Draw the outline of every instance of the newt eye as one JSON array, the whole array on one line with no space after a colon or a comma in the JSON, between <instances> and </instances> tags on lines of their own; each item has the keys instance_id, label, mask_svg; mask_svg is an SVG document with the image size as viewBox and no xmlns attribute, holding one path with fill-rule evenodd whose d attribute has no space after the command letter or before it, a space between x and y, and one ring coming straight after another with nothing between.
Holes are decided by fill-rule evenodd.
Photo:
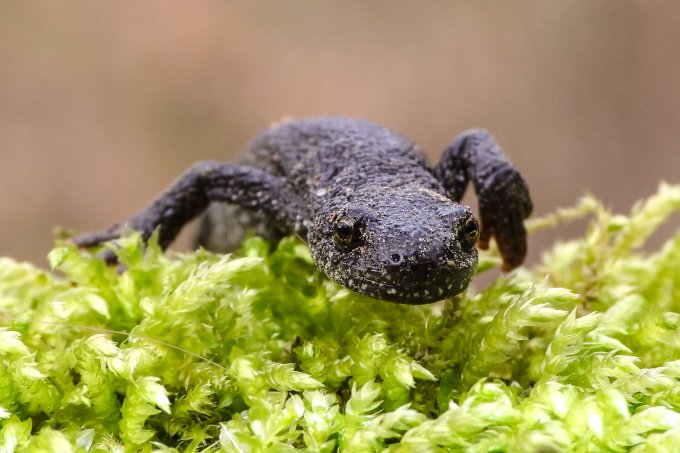
<instances>
[{"instance_id":1,"label":"newt eye","mask_svg":"<svg viewBox=\"0 0 680 453\"><path fill-rule=\"evenodd\" d=\"M341 217L336 222L333 233L333 238L336 245L341 248L352 248L358 245L360 241L362 232L358 221L349 217Z\"/></svg>"},{"instance_id":2,"label":"newt eye","mask_svg":"<svg viewBox=\"0 0 680 453\"><path fill-rule=\"evenodd\" d=\"M474 217L469 217L465 222L460 230L460 237L464 244L471 248L475 245L480 235L479 225L477 221Z\"/></svg>"}]
</instances>

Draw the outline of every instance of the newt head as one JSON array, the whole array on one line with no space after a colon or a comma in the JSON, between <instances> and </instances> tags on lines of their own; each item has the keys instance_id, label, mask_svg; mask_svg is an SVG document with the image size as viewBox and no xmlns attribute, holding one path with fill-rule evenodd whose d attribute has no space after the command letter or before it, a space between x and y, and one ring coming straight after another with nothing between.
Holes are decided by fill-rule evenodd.
<instances>
[{"instance_id":1,"label":"newt head","mask_svg":"<svg viewBox=\"0 0 680 453\"><path fill-rule=\"evenodd\" d=\"M466 289L476 269L478 256L475 245L479 236L479 226L469 207L458 204L438 194L406 188L377 189L368 187L337 203L329 203L327 209L322 209L311 223L308 238L312 256L320 270L340 284L360 293L383 300L409 304L429 303L455 295Z\"/></svg>"}]
</instances>

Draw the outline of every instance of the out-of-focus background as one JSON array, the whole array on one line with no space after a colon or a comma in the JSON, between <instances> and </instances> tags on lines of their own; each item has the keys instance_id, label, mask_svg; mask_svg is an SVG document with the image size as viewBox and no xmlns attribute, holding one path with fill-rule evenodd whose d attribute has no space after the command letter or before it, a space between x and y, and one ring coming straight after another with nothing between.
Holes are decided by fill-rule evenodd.
<instances>
[{"instance_id":1,"label":"out-of-focus background","mask_svg":"<svg viewBox=\"0 0 680 453\"><path fill-rule=\"evenodd\" d=\"M491 130L532 187L537 215L573 203L589 190L616 210L627 210L635 200L653 193L661 180L680 183L680 1L523 1L509 2L377 1L275 2L219 1L183 2L172 0L105 2L76 0L69 2L0 1L0 254L44 264L55 225L83 230L102 228L126 218L145 204L191 163L203 159L233 159L259 130L284 116L352 115L383 124L415 140L434 162L453 137L465 128L484 127ZM569 228L532 237L532 260L555 235L571 235ZM185 232L180 249L190 242Z\"/></svg>"}]
</instances>

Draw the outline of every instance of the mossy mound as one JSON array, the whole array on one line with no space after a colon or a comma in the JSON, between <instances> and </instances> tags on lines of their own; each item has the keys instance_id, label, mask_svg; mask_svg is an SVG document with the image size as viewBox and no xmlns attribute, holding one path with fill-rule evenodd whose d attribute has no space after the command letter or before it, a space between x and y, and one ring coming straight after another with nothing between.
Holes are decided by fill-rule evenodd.
<instances>
[{"instance_id":1,"label":"mossy mound","mask_svg":"<svg viewBox=\"0 0 680 453\"><path fill-rule=\"evenodd\" d=\"M249 239L238 257L222 257L202 251L187 254L161 253L153 242L146 250L134 235L117 242L115 250L127 271L120 274L91 255L61 243L50 253L50 262L60 276L5 257L0 264L0 451L293 451L513 451L673 451L680 442L680 231L655 253L640 252L642 244L673 211L680 209L680 186L661 185L659 193L635 207L629 216L612 215L593 198L585 198L578 206L529 223L533 229L589 214L594 217L584 238L555 245L534 269L522 268L485 289L434 305L404 306L364 298L330 282L316 271L304 243L286 238L273 253L262 239ZM482 256L482 272L498 263L492 251Z\"/></svg>"}]
</instances>

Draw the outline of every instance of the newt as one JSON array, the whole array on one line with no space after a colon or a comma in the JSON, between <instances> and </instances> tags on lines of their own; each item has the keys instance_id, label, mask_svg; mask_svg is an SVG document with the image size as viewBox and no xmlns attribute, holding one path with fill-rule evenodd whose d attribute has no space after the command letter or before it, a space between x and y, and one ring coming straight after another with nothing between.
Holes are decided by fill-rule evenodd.
<instances>
[{"instance_id":1,"label":"newt","mask_svg":"<svg viewBox=\"0 0 680 453\"><path fill-rule=\"evenodd\" d=\"M140 231L146 241L156 229L161 247L167 247L185 224L205 211L197 242L208 249L224 252L234 248L249 228L273 240L294 233L308 244L313 260L321 272L347 288L378 299L407 304L429 303L453 296L465 290L476 270L478 255L476 247L487 248L492 237L497 242L503 261L502 268L506 272L522 264L527 251L527 236L523 222L533 209L527 184L488 132L477 128L460 134L444 152L438 164L429 167L423 154L414 143L384 127L344 116L314 119L287 120L264 131L252 142L241 160L234 164L206 161L195 163L150 204L123 224L117 224L103 231L84 234L72 239L79 247L92 247L121 236L127 227ZM473 184L479 203L479 223L468 206L459 204L469 182Z\"/></svg>"}]
</instances>

